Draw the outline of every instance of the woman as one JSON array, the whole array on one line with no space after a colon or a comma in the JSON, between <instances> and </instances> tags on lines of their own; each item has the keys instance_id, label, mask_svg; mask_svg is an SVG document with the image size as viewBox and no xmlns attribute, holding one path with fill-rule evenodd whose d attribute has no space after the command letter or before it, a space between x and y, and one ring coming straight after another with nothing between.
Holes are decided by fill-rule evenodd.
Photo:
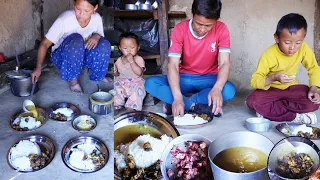
<instances>
[{"instance_id":1,"label":"woman","mask_svg":"<svg viewBox=\"0 0 320 180\"><path fill-rule=\"evenodd\" d=\"M110 43L104 38L103 26L101 16L96 11L98 7L98 0L74 0L74 9L66 11L59 16L51 27L40 45L38 52L38 57L36 67L31 75L33 82L36 82L41 74L41 67L48 49L53 43L51 61L60 71L60 78L69 82L71 91L75 93L82 94L83 92L78 80L82 67L87 67L90 71L90 80L95 81L102 81L107 82L111 79L105 77L108 70L108 61L110 57L111 49Z\"/></svg>"}]
</instances>

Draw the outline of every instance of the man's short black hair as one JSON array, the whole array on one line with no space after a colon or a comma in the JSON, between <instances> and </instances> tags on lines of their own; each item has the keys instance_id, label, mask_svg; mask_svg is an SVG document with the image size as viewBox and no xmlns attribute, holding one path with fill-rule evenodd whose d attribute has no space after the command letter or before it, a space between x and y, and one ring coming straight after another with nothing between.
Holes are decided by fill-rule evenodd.
<instances>
[{"instance_id":1,"label":"man's short black hair","mask_svg":"<svg viewBox=\"0 0 320 180\"><path fill-rule=\"evenodd\" d=\"M192 12L194 16L196 14L202 16L206 18L218 20L220 17L220 13L222 8L222 4L220 0L194 0L192 6Z\"/></svg>"},{"instance_id":2,"label":"man's short black hair","mask_svg":"<svg viewBox=\"0 0 320 180\"><path fill-rule=\"evenodd\" d=\"M292 35L292 33L296 33L302 28L304 28L305 32L305 36L307 32L307 23L305 19L302 15L295 13L291 13L286 15L281 18L277 25L276 33L274 33L278 36L280 36L281 32L286 28Z\"/></svg>"},{"instance_id":3,"label":"man's short black hair","mask_svg":"<svg viewBox=\"0 0 320 180\"><path fill-rule=\"evenodd\" d=\"M139 37L135 34L131 32L126 32L122 34L121 33L119 40L119 44L121 42L122 38L131 38L135 39L138 46L139 46L140 42L139 41Z\"/></svg>"},{"instance_id":4,"label":"man's short black hair","mask_svg":"<svg viewBox=\"0 0 320 180\"><path fill-rule=\"evenodd\" d=\"M96 7L94 6L99 5L99 0L85 0L88 1L92 6ZM74 0L75 3L77 0Z\"/></svg>"}]
</instances>

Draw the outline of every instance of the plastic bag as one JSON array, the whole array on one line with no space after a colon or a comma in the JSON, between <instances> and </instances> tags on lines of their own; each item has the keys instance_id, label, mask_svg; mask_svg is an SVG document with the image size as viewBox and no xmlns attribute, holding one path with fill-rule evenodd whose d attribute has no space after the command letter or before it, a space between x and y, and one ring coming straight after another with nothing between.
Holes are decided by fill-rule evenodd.
<instances>
[{"instance_id":1,"label":"plastic bag","mask_svg":"<svg viewBox=\"0 0 320 180\"><path fill-rule=\"evenodd\" d=\"M159 47L159 36L158 25L157 21L152 18L148 19L131 19L115 18L114 21L114 25L115 43L114 45L118 46L119 44L119 38L122 33L126 32L130 32L134 33L139 37L140 45L140 49L138 53L140 56L151 55L155 55L160 54Z\"/></svg>"}]
</instances>

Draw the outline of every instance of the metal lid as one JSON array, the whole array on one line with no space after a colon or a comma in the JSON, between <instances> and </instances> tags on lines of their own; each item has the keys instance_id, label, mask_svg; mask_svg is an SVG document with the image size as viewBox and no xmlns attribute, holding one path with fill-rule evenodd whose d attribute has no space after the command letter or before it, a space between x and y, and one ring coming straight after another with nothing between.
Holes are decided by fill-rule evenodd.
<instances>
[{"instance_id":1,"label":"metal lid","mask_svg":"<svg viewBox=\"0 0 320 180\"><path fill-rule=\"evenodd\" d=\"M21 71L11 70L12 71L7 71L4 73L8 76L7 77L11 78L15 78L20 79L29 77L29 75Z\"/></svg>"}]
</instances>

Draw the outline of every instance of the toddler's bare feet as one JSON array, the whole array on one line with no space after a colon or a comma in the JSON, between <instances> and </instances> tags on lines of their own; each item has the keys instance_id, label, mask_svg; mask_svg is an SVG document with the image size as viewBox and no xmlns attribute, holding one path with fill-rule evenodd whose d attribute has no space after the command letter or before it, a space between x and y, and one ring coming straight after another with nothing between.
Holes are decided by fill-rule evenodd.
<instances>
[{"instance_id":1,"label":"toddler's bare feet","mask_svg":"<svg viewBox=\"0 0 320 180\"><path fill-rule=\"evenodd\" d=\"M81 88L80 84L79 84L77 79L70 81L70 88L73 93L79 94L83 94L82 88Z\"/></svg>"}]
</instances>

